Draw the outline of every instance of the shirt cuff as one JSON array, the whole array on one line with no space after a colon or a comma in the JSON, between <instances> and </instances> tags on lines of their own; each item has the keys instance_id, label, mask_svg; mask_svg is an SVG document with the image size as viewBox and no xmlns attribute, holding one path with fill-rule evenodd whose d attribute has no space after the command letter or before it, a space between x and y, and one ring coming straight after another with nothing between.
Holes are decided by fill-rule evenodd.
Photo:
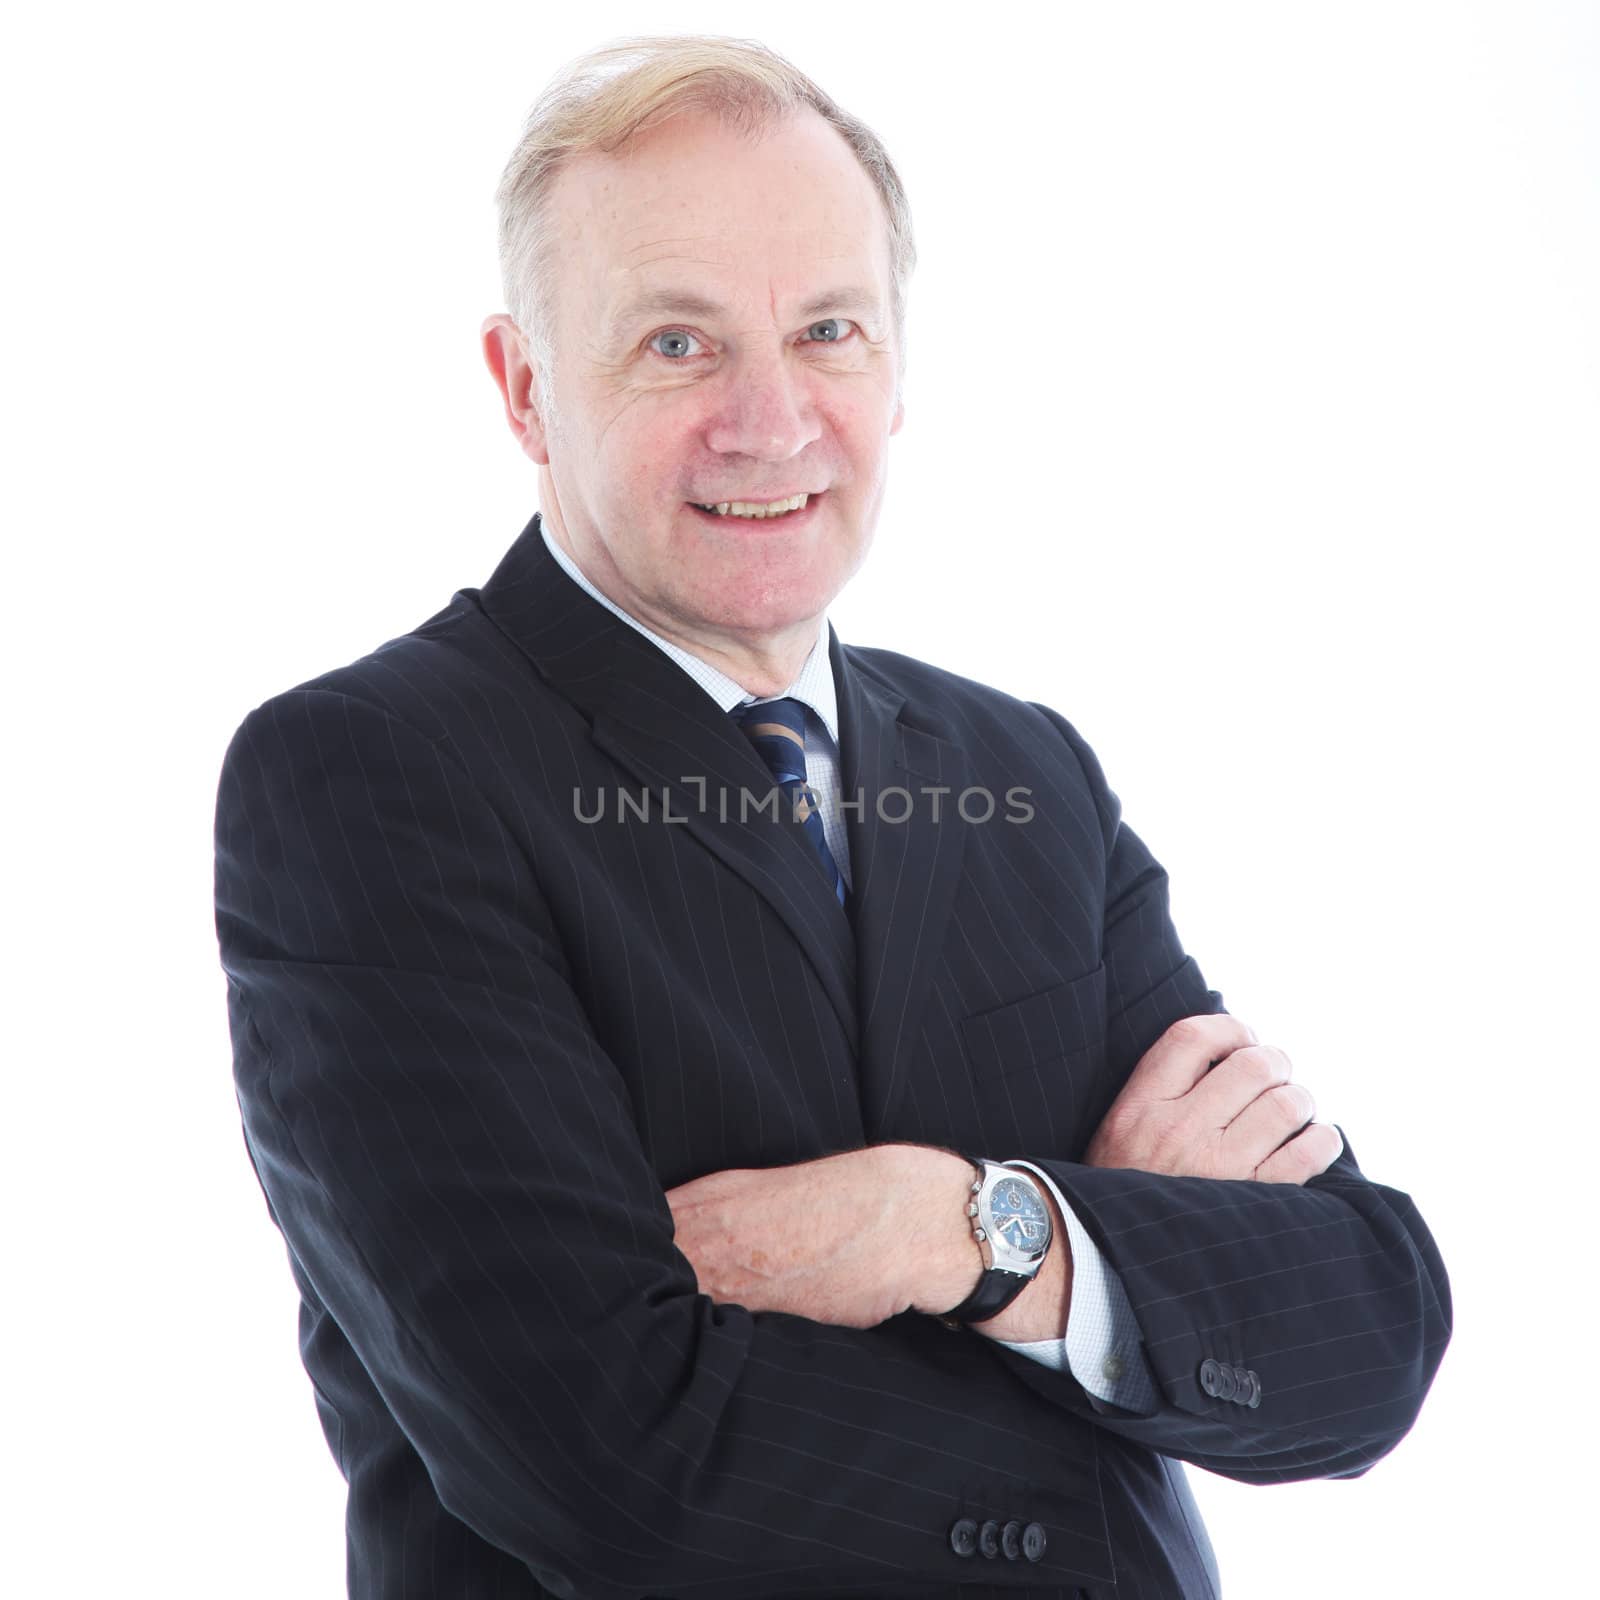
<instances>
[{"instance_id":1,"label":"shirt cuff","mask_svg":"<svg viewBox=\"0 0 1600 1600\"><path fill-rule=\"evenodd\" d=\"M1053 1195L1064 1222L1073 1258L1073 1280L1066 1338L1027 1342L996 1341L1057 1371L1066 1367L1087 1392L1102 1400L1146 1415L1157 1409L1157 1392L1143 1351L1142 1337L1123 1286L1048 1173L1027 1160L1011 1159L1003 1164L1026 1169L1037 1176Z\"/></svg>"}]
</instances>

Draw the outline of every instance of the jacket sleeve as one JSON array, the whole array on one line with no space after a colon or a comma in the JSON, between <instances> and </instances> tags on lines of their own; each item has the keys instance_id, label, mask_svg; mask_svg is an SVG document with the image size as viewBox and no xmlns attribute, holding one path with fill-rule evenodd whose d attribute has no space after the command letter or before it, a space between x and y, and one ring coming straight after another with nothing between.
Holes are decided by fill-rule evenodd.
<instances>
[{"instance_id":1,"label":"jacket sleeve","mask_svg":"<svg viewBox=\"0 0 1600 1600\"><path fill-rule=\"evenodd\" d=\"M1152 1414L1140 1415L1097 1399L1061 1375L1005 1352L1021 1376L1070 1409L1127 1439L1243 1482L1359 1476L1396 1445L1415 1422L1451 1335L1452 1307L1448 1278L1434 1240L1409 1195L1365 1177L1346 1138L1344 1152L1328 1170L1302 1185L1163 1176L1132 1169L1102 1169L1048 1157L1030 1157L1054 1178L1128 1294L1160 1398ZM1107 866L1104 956L1108 979L1108 1049L1119 1082L1171 1022L1224 1008L1180 946L1168 912L1166 874L1122 817L1095 755L1068 722L1040 706L1079 758L1100 814Z\"/></svg>"},{"instance_id":2,"label":"jacket sleeve","mask_svg":"<svg viewBox=\"0 0 1600 1600\"><path fill-rule=\"evenodd\" d=\"M951 1587L972 1570L950 1546L952 1518L1033 1516L1048 1535L1041 1559L985 1563L985 1581L998 1588L1112 1581L1093 1425L1048 1405L1012 1372L915 1314L857 1331L711 1301L673 1240L672 1212L637 1134L626 1085L581 1008L529 859L448 746L361 699L308 687L271 699L243 721L224 759L216 816L216 910L245 1140L277 1227L419 1456L448 1512L522 1561L552 1593L613 1600L650 1593L726 1596L896 1581Z\"/></svg>"}]
</instances>

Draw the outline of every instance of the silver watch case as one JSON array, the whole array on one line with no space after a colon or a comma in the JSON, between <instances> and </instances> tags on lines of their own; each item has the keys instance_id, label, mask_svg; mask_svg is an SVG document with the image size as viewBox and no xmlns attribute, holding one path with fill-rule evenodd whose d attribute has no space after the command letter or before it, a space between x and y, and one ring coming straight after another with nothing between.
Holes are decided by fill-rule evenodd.
<instances>
[{"instance_id":1,"label":"silver watch case","mask_svg":"<svg viewBox=\"0 0 1600 1600\"><path fill-rule=\"evenodd\" d=\"M1030 1278L1038 1272L1051 1243L1053 1227L1049 1205L1038 1181L1028 1172L981 1158L984 1176L966 1210L973 1223L974 1237L983 1253L985 1270L999 1269ZM1014 1183L1020 1192L1014 1202L1009 1186Z\"/></svg>"}]
</instances>

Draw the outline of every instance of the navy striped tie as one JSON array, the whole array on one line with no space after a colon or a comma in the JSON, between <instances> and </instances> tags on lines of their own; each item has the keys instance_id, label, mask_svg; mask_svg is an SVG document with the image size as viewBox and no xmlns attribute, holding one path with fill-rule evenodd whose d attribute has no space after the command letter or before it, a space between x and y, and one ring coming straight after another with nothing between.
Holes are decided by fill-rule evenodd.
<instances>
[{"instance_id":1,"label":"navy striped tie","mask_svg":"<svg viewBox=\"0 0 1600 1600\"><path fill-rule=\"evenodd\" d=\"M846 890L839 868L828 845L823 824L807 782L805 762L805 705L797 699L786 698L749 704L735 709L731 714L763 758L822 861L841 907L845 904Z\"/></svg>"}]
</instances>

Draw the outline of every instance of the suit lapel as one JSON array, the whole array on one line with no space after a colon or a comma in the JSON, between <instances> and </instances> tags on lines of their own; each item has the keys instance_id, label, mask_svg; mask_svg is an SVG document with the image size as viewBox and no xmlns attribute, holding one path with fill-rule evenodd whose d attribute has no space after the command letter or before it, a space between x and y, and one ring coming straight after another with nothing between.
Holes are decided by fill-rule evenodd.
<instances>
[{"instance_id":1,"label":"suit lapel","mask_svg":"<svg viewBox=\"0 0 1600 1600\"><path fill-rule=\"evenodd\" d=\"M695 682L638 633L573 584L546 549L536 515L478 595L481 608L556 690L590 717L593 743L639 784L652 826L682 826L766 901L792 934L814 971L857 1054L863 1123L869 1142L893 1136L895 1110L915 1073L914 1046L959 876L967 827L956 810L957 798L970 782L968 764L952 730L933 713L918 709L863 660L844 649L830 625L830 656L839 697L841 787L849 839L852 887L847 919L799 824L756 814L741 822L741 796L767 797L771 775L744 734ZM925 787L944 787L937 814Z\"/></svg>"},{"instance_id":2,"label":"suit lapel","mask_svg":"<svg viewBox=\"0 0 1600 1600\"><path fill-rule=\"evenodd\" d=\"M853 882L850 904L856 932L857 1000L860 1017L859 1079L864 1127L869 1143L894 1137L896 1108L916 1070L913 1053L934 967L942 947L964 852L966 828L956 809L957 798L969 784L968 765L951 729L932 713L920 712L843 647L830 625L830 651L840 701L841 783L845 800L862 804L846 813ZM937 797L938 813L925 789L943 786L949 791Z\"/></svg>"},{"instance_id":3,"label":"suit lapel","mask_svg":"<svg viewBox=\"0 0 1600 1600\"><path fill-rule=\"evenodd\" d=\"M750 741L700 686L650 642L573 583L546 549L536 515L480 592L481 608L531 661L548 683L590 717L592 742L637 782L627 798L643 805L649 820L628 825L684 828L764 899L792 933L816 974L853 1048L857 1040L856 960L851 927L800 824L754 810L772 791L772 776Z\"/></svg>"},{"instance_id":4,"label":"suit lapel","mask_svg":"<svg viewBox=\"0 0 1600 1600\"><path fill-rule=\"evenodd\" d=\"M793 934L823 985L853 1047L857 1037L854 941L850 924L802 827L786 813L756 810L773 795L772 774L744 733L687 674L662 658L655 646L631 630L620 649L610 702L595 720L593 742L659 796L665 794L684 827L764 898Z\"/></svg>"}]
</instances>

